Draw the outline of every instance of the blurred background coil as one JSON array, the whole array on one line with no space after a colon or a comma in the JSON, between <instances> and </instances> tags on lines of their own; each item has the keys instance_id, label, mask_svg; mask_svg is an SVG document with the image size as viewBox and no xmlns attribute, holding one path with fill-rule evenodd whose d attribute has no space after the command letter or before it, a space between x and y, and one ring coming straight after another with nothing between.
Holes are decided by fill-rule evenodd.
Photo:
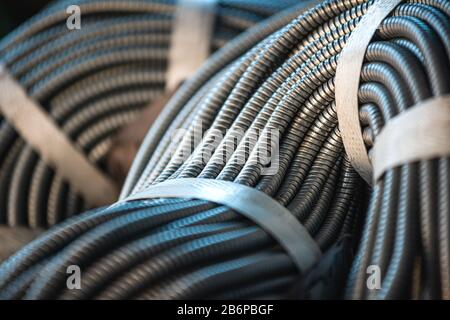
<instances>
[{"instance_id":1,"label":"blurred background coil","mask_svg":"<svg viewBox=\"0 0 450 320\"><path fill-rule=\"evenodd\" d=\"M39 102L65 133L90 161L105 171L105 156L111 147L112 138L119 128L131 122L143 108L164 91L170 38L176 1L142 0L127 1L123 0L63 1L53 3L0 41L0 63L4 64L25 89L30 97ZM89 208L89 204L73 191L65 179L51 170L3 118L0 122L0 224L25 225L33 227L46 227ZM291 0L281 1L225 0L218 2L211 51L215 51L247 28L295 2ZM78 5L81 10L81 30L69 30L65 22L69 15L65 9L70 5Z\"/></svg>"}]
</instances>

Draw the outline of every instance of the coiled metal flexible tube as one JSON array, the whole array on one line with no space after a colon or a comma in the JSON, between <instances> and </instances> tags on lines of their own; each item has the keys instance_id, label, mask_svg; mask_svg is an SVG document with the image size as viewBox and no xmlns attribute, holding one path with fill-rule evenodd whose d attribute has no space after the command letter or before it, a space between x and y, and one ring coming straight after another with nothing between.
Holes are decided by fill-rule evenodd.
<instances>
[{"instance_id":1,"label":"coiled metal flexible tube","mask_svg":"<svg viewBox=\"0 0 450 320\"><path fill-rule=\"evenodd\" d=\"M85 155L102 170L105 170L105 156L111 145L113 136L117 129L135 119L140 110L163 92L172 25L176 1L156 0L145 0L129 1L124 0L66 1L57 1L14 31L0 42L0 60L27 91L28 95L40 103L60 126L62 130ZM16 226L47 227L88 208L90 204L85 202L58 173L54 172L17 134L7 121L0 120L0 223ZM257 22L293 4L293 0L281 1L224 0L218 2L211 52L217 50L240 33ZM70 31L66 26L66 7L74 4L81 6L81 30Z\"/></svg>"},{"instance_id":2,"label":"coiled metal flexible tube","mask_svg":"<svg viewBox=\"0 0 450 320\"><path fill-rule=\"evenodd\" d=\"M450 159L443 158L402 165L390 170L371 188L365 187L349 162L342 145L334 100L334 76L340 53L350 34L373 1L357 0L328 0L307 11L253 46L245 55L211 74L204 68L174 96L144 143L122 196L137 192L164 180L191 177L228 180L254 187L268 194L285 206L302 222L324 253L345 234L357 234L358 218L365 218L358 250L348 277L344 297L354 299L428 298L449 298L449 273ZM71 218L24 248L0 267L0 295L5 298L88 298L107 299L130 298L144 299L163 298L286 298L298 283L298 272L285 251L261 228L227 207L200 200L178 199L157 199L124 203ZM366 145L369 150L383 126L398 114L424 99L448 93L450 89L450 2L435 0L411 0L401 4L381 24L366 53L358 96L360 104L360 119ZM278 168L274 175L265 175L257 149L265 145L272 128L280 132ZM66 269L72 263L82 268L88 284L80 290L69 290L65 288ZM381 269L381 290L371 290L366 286L367 268L372 264ZM202 140L195 142L195 125L199 122L208 130ZM251 129L238 142L231 128ZM220 161L231 143L233 150L226 162ZM173 137L172 130L181 127L186 129L185 134ZM363 202L365 190L370 193L368 206ZM217 144L220 133L225 137Z\"/></svg>"}]
</instances>

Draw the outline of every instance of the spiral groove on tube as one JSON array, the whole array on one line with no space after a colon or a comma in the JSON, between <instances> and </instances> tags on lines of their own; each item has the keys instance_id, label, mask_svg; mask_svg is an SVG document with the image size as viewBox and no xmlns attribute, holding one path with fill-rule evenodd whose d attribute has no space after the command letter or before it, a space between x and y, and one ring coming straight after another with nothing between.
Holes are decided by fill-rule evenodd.
<instances>
[{"instance_id":1,"label":"spiral groove on tube","mask_svg":"<svg viewBox=\"0 0 450 320\"><path fill-rule=\"evenodd\" d=\"M122 193L122 199L168 179L195 178L226 180L252 187L267 194L284 206L303 224L325 255L345 235L350 234L358 241L356 254L340 296L351 299L450 298L450 159L445 157L405 164L388 170L372 187L367 186L351 166L342 144L334 99L334 78L340 54L353 30L374 1L370 0L327 0L287 21L277 31L269 30L263 39L254 39L251 31L213 56L192 79L179 89L149 132L135 161ZM111 207L97 209L67 220L28 245L0 266L0 296L4 298L50 299L84 299L275 298L292 297L292 291L307 274L299 274L288 254L259 226L227 207L200 199L159 198L149 200L125 201ZM359 115L364 143L369 153L383 127L398 114L423 101L450 93L450 2L435 0L409 0L400 4L382 21L366 51L358 89ZM279 133L278 171L267 176L257 150L268 143L266 138L274 130ZM66 267L73 264L79 265L83 271L84 287L80 290L69 290L65 287ZM380 290L369 290L366 281L368 266L377 266L381 272ZM245 54L226 59L239 42L252 42ZM205 132L202 140L194 139L196 126L200 121ZM238 140L232 129L243 129L246 134ZM172 135L177 127L185 129L184 134Z\"/></svg>"}]
</instances>

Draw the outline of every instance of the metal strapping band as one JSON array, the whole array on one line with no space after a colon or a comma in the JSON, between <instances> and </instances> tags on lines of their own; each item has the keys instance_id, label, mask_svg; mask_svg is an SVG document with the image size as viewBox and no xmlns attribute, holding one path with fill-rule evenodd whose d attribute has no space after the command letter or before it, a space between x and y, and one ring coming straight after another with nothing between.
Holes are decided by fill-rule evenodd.
<instances>
[{"instance_id":1,"label":"metal strapping band","mask_svg":"<svg viewBox=\"0 0 450 320\"><path fill-rule=\"evenodd\" d=\"M195 72L209 56L212 36L214 30L215 12L216 0L179 0L175 12L174 24L171 39L169 55L169 64L167 74L166 91L173 91L181 82L185 80Z\"/></svg>"},{"instance_id":2,"label":"metal strapping band","mask_svg":"<svg viewBox=\"0 0 450 320\"><path fill-rule=\"evenodd\" d=\"M376 138L372 152L373 178L375 183L386 170L404 164L416 161L429 159L446 156L450 156L450 95L429 99L414 106L390 120Z\"/></svg>"},{"instance_id":3,"label":"metal strapping band","mask_svg":"<svg viewBox=\"0 0 450 320\"><path fill-rule=\"evenodd\" d=\"M129 201L157 198L183 198L207 200L219 204L224 205L238 212L254 222L271 235L286 250L302 274L306 273L317 263L321 255L321 250L303 225L292 215L290 211L266 194L253 188L232 182L212 179L190 178L168 180L151 186L144 191L130 196L118 204Z\"/></svg>"},{"instance_id":4,"label":"metal strapping band","mask_svg":"<svg viewBox=\"0 0 450 320\"><path fill-rule=\"evenodd\" d=\"M376 0L366 13L352 32L343 50L340 54L335 79L335 92L336 104L339 127L345 149L351 163L354 168L369 185L372 181L372 168L362 136L358 111L358 93L360 74L366 50L374 34L381 23L394 9L402 0Z\"/></svg>"},{"instance_id":5,"label":"metal strapping band","mask_svg":"<svg viewBox=\"0 0 450 320\"><path fill-rule=\"evenodd\" d=\"M117 199L118 191L113 181L106 176L87 160L83 153L79 151L57 125L39 105L28 96L22 87L9 73L4 66L0 65L0 112L28 144L40 155L43 160L70 183L71 187L83 196L90 205L100 206L112 203Z\"/></svg>"}]
</instances>

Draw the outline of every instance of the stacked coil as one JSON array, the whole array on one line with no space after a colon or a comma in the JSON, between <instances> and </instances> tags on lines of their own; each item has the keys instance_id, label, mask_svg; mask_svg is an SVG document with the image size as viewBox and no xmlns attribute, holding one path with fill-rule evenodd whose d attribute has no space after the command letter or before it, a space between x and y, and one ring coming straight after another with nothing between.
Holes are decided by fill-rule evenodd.
<instances>
[{"instance_id":1,"label":"stacked coil","mask_svg":"<svg viewBox=\"0 0 450 320\"><path fill-rule=\"evenodd\" d=\"M352 167L343 147L336 114L334 77L340 54L353 30L374 1L370 0L328 0L307 11L261 41L239 59L229 64L225 47L188 83L177 92L147 136L123 191L123 198L169 179L188 178L219 179L247 185L267 194L284 206L304 225L323 252L327 252L345 235L358 236L359 220L364 219L361 240L342 296L350 299L449 298L450 290L450 161L447 157L407 164L388 170L372 188L366 186ZM72 218L24 248L0 267L0 292L3 298L54 299L96 298L103 299L285 298L295 296L302 278L289 256L271 236L259 226L229 208L199 199L162 199L122 202L112 207L100 209ZM380 131L392 118L425 99L450 93L450 2L440 0L411 0L400 4L380 25L366 52L358 92L360 119L365 145L369 151ZM278 170L273 175L264 175L264 166L258 153L273 130L280 132ZM66 266L75 264L82 268L85 286L80 290L66 289ZM366 284L368 267L374 265L381 269L381 290L370 290ZM195 140L195 129L199 121L207 132L201 141ZM238 140L231 129L243 129L247 134ZM225 60L223 68L212 68L210 63ZM172 136L176 128L185 128L184 135ZM370 199L364 202L366 191Z\"/></svg>"},{"instance_id":2,"label":"stacked coil","mask_svg":"<svg viewBox=\"0 0 450 320\"><path fill-rule=\"evenodd\" d=\"M110 148L116 131L136 118L140 111L164 91L171 33L177 1L153 0L126 1L122 0L64 1L55 2L2 40L0 44L0 61L19 82L30 97L39 103L78 149L82 151L90 161L105 172L105 156ZM46 227L93 206L81 197L62 176L53 170L15 131L8 121L1 119L0 124L0 224ZM226 0L218 2L211 51L215 51L243 31L257 22L290 5L294 1L281 1ZM66 24L69 14L65 11L69 5L78 5L81 13L81 30L70 30Z\"/></svg>"}]
</instances>

